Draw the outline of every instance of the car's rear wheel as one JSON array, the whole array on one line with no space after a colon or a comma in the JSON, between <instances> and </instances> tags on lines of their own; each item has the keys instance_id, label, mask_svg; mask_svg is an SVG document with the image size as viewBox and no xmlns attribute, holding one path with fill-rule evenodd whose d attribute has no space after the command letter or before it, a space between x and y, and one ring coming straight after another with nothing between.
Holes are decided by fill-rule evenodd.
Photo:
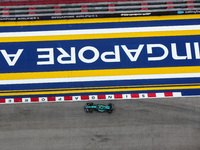
<instances>
[{"instance_id":1,"label":"car's rear wheel","mask_svg":"<svg viewBox=\"0 0 200 150\"><path fill-rule=\"evenodd\" d=\"M114 109L114 105L111 103L109 103L108 106L110 106L110 110L109 108L108 113L112 113L112 112Z\"/></svg>"}]
</instances>

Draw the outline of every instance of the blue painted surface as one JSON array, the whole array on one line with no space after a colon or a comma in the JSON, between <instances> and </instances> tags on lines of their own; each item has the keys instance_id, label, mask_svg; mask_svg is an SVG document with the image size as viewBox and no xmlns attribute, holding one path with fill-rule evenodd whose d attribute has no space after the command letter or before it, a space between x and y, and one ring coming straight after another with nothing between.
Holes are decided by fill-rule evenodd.
<instances>
[{"instance_id":1,"label":"blue painted surface","mask_svg":"<svg viewBox=\"0 0 200 150\"><path fill-rule=\"evenodd\" d=\"M0 50L5 50L9 54L16 54L19 48L24 50L14 66L9 66L2 54L0 52L0 74L9 73L41 72L66 71L91 70L114 69L154 68L169 67L200 66L200 59L195 56L194 43L199 43L200 35L192 35L188 36L176 36L154 37L126 38L96 39L59 41L46 41L28 42L20 42L0 43ZM0 98L17 97L22 97L27 96L31 97L40 96L39 94L31 95L17 95L15 91L16 89L19 94L21 90L37 90L44 91L48 89L51 89L55 91L71 90L71 88L107 88L119 89L123 86L140 86L138 87L161 86L172 87L171 89L161 90L147 90L117 91L114 90L110 92L95 92L91 93L83 92L77 93L77 89L75 93L61 94L63 93L57 94L43 94L42 96L71 95L103 94L126 93L140 93L163 92L181 92L183 96L194 95L200 95L200 91L199 87L190 89L190 86L194 86L196 84L200 84L200 77L194 77L196 76L188 78L180 78L160 79L159 77L156 79L140 79L108 81L94 81L72 82L50 83L41 83L19 84L0 85L0 93L15 93L15 94L7 96L6 95L0 96ZM29 26L5 27L0 27L0 32L40 31L57 30L95 29L112 28L139 27L173 26L184 25L200 25L200 19L192 19L190 20L175 20L130 22L108 23L100 23L56 25ZM91 63L84 63L79 57L79 51L86 46L91 46L97 49L99 53L99 56L97 60ZM57 61L57 57L61 54L57 48L63 48L70 56L72 47L75 47L76 55L76 63L72 64L61 64ZM39 55L46 55L46 52L36 52L40 48L53 48L54 56L54 64L44 65L38 65L37 62L42 61L46 61L48 60L38 58ZM114 46L119 46L120 54L120 62L105 62L101 59L101 55L107 52L114 52ZM152 44L160 44L166 47L169 53L163 60L149 61L148 58L163 56L163 50L160 48L154 48L152 54L147 53L147 46ZM191 59L185 59L177 60L172 57L172 43L177 44L177 51L179 56L186 56L186 43L190 43L191 47ZM138 49L139 45L144 45L140 54L136 61L131 61L120 45L124 45L129 49ZM93 58L94 53L90 51L86 51L83 56L87 59ZM173 89L177 84L183 85L188 84L188 89ZM109 55L106 59L114 59L114 55ZM197 73L200 72L196 70L193 72Z\"/></svg>"},{"instance_id":2,"label":"blue painted surface","mask_svg":"<svg viewBox=\"0 0 200 150\"><path fill-rule=\"evenodd\" d=\"M8 54L16 53L19 49L24 49L21 55L15 65L15 66L10 67L2 55L0 55L0 73L32 72L53 71L85 70L111 69L134 68L141 68L164 67L191 66L200 66L200 61L195 56L194 46L194 42L198 42L200 38L200 35L194 36L187 36L165 37L151 37L135 38L113 39L80 40L60 41L51 41L29 42L22 42L4 43L0 43L0 49L5 49ZM91 46L97 49L99 53L99 58L94 62L90 63L86 63L80 60L78 54L81 49L87 46ZM57 57L62 54L56 49L60 47L63 48L69 55L71 52L71 47L75 47L76 51L76 64L61 64L57 61ZM37 52L37 48L53 48L54 54L54 64L44 65L37 65L37 62L42 61L47 61L47 59L39 59L37 55L47 55L47 52ZM113 52L115 44L120 47L120 62L105 62L101 60L100 56L105 52ZM164 52L161 48L154 48L152 54L147 53L147 44L161 44L168 48L169 54L165 59L157 61L149 61L148 58L151 57L157 57L162 56ZM191 48L192 58L183 60L175 60L173 57L172 59L171 44L176 42L177 52L179 56L186 56L186 48L185 43L191 43ZM121 45L125 45L129 49L138 49L139 45L144 45L140 54L137 61L131 61L127 55L122 48ZM90 59L94 57L94 52L89 50L84 52L84 58ZM108 58L114 58L114 56L108 56Z\"/></svg>"}]
</instances>

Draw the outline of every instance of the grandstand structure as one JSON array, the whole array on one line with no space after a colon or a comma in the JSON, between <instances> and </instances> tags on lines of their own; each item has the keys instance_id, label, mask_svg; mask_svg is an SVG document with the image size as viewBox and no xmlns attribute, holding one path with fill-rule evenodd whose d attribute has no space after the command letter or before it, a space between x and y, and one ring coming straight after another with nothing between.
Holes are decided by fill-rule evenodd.
<instances>
[{"instance_id":1,"label":"grandstand structure","mask_svg":"<svg viewBox=\"0 0 200 150\"><path fill-rule=\"evenodd\" d=\"M42 16L49 16L70 15L93 14L110 14L133 13L157 13L161 12L161 15L164 11L165 13L174 11L188 11L195 10L197 14L200 9L200 0L164 0L160 1L154 0L47 0L4 0L0 2L0 17L19 17Z\"/></svg>"}]
</instances>

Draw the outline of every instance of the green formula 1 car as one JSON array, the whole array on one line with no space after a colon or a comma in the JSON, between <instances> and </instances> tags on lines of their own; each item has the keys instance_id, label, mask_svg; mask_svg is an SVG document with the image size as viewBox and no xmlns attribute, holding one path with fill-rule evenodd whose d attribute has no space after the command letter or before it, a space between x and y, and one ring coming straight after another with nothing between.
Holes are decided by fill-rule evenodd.
<instances>
[{"instance_id":1,"label":"green formula 1 car","mask_svg":"<svg viewBox=\"0 0 200 150\"><path fill-rule=\"evenodd\" d=\"M94 110L100 112L105 112L112 113L112 112L114 109L114 105L110 103L106 106L107 105L99 104L94 105L93 103L87 103L85 107L84 108L85 112L89 112L92 113L93 111Z\"/></svg>"}]
</instances>

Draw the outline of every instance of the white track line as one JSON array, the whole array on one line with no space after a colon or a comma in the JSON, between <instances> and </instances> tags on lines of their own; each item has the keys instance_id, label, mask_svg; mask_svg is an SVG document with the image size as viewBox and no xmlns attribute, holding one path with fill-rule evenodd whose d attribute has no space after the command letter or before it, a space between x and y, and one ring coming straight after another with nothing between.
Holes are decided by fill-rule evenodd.
<instances>
[{"instance_id":1,"label":"white track line","mask_svg":"<svg viewBox=\"0 0 200 150\"><path fill-rule=\"evenodd\" d=\"M90 34L95 34L114 33L121 33L140 32L146 32L165 31L177 31L194 30L198 30L200 29L200 25L184 25L182 26L167 26L149 27L138 27L130 28L132 27L126 28L117 28L99 29L90 29L72 30L65 30L47 31L36 31L18 32L12 32L0 33L0 37L25 37L40 36L44 36L63 35L71 35Z\"/></svg>"},{"instance_id":2,"label":"white track line","mask_svg":"<svg viewBox=\"0 0 200 150\"><path fill-rule=\"evenodd\" d=\"M122 80L130 80L147 79L162 79L179 78L189 78L200 77L200 73L185 73L181 74L165 74L147 75L133 75L115 76L107 76L89 77L77 77L69 78L71 77L65 78L55 78L37 79L29 79L11 80L0 80L0 85L4 85L21 84L25 84L42 83L55 83L72 82L79 82L96 81L105 81Z\"/></svg>"}]
</instances>

